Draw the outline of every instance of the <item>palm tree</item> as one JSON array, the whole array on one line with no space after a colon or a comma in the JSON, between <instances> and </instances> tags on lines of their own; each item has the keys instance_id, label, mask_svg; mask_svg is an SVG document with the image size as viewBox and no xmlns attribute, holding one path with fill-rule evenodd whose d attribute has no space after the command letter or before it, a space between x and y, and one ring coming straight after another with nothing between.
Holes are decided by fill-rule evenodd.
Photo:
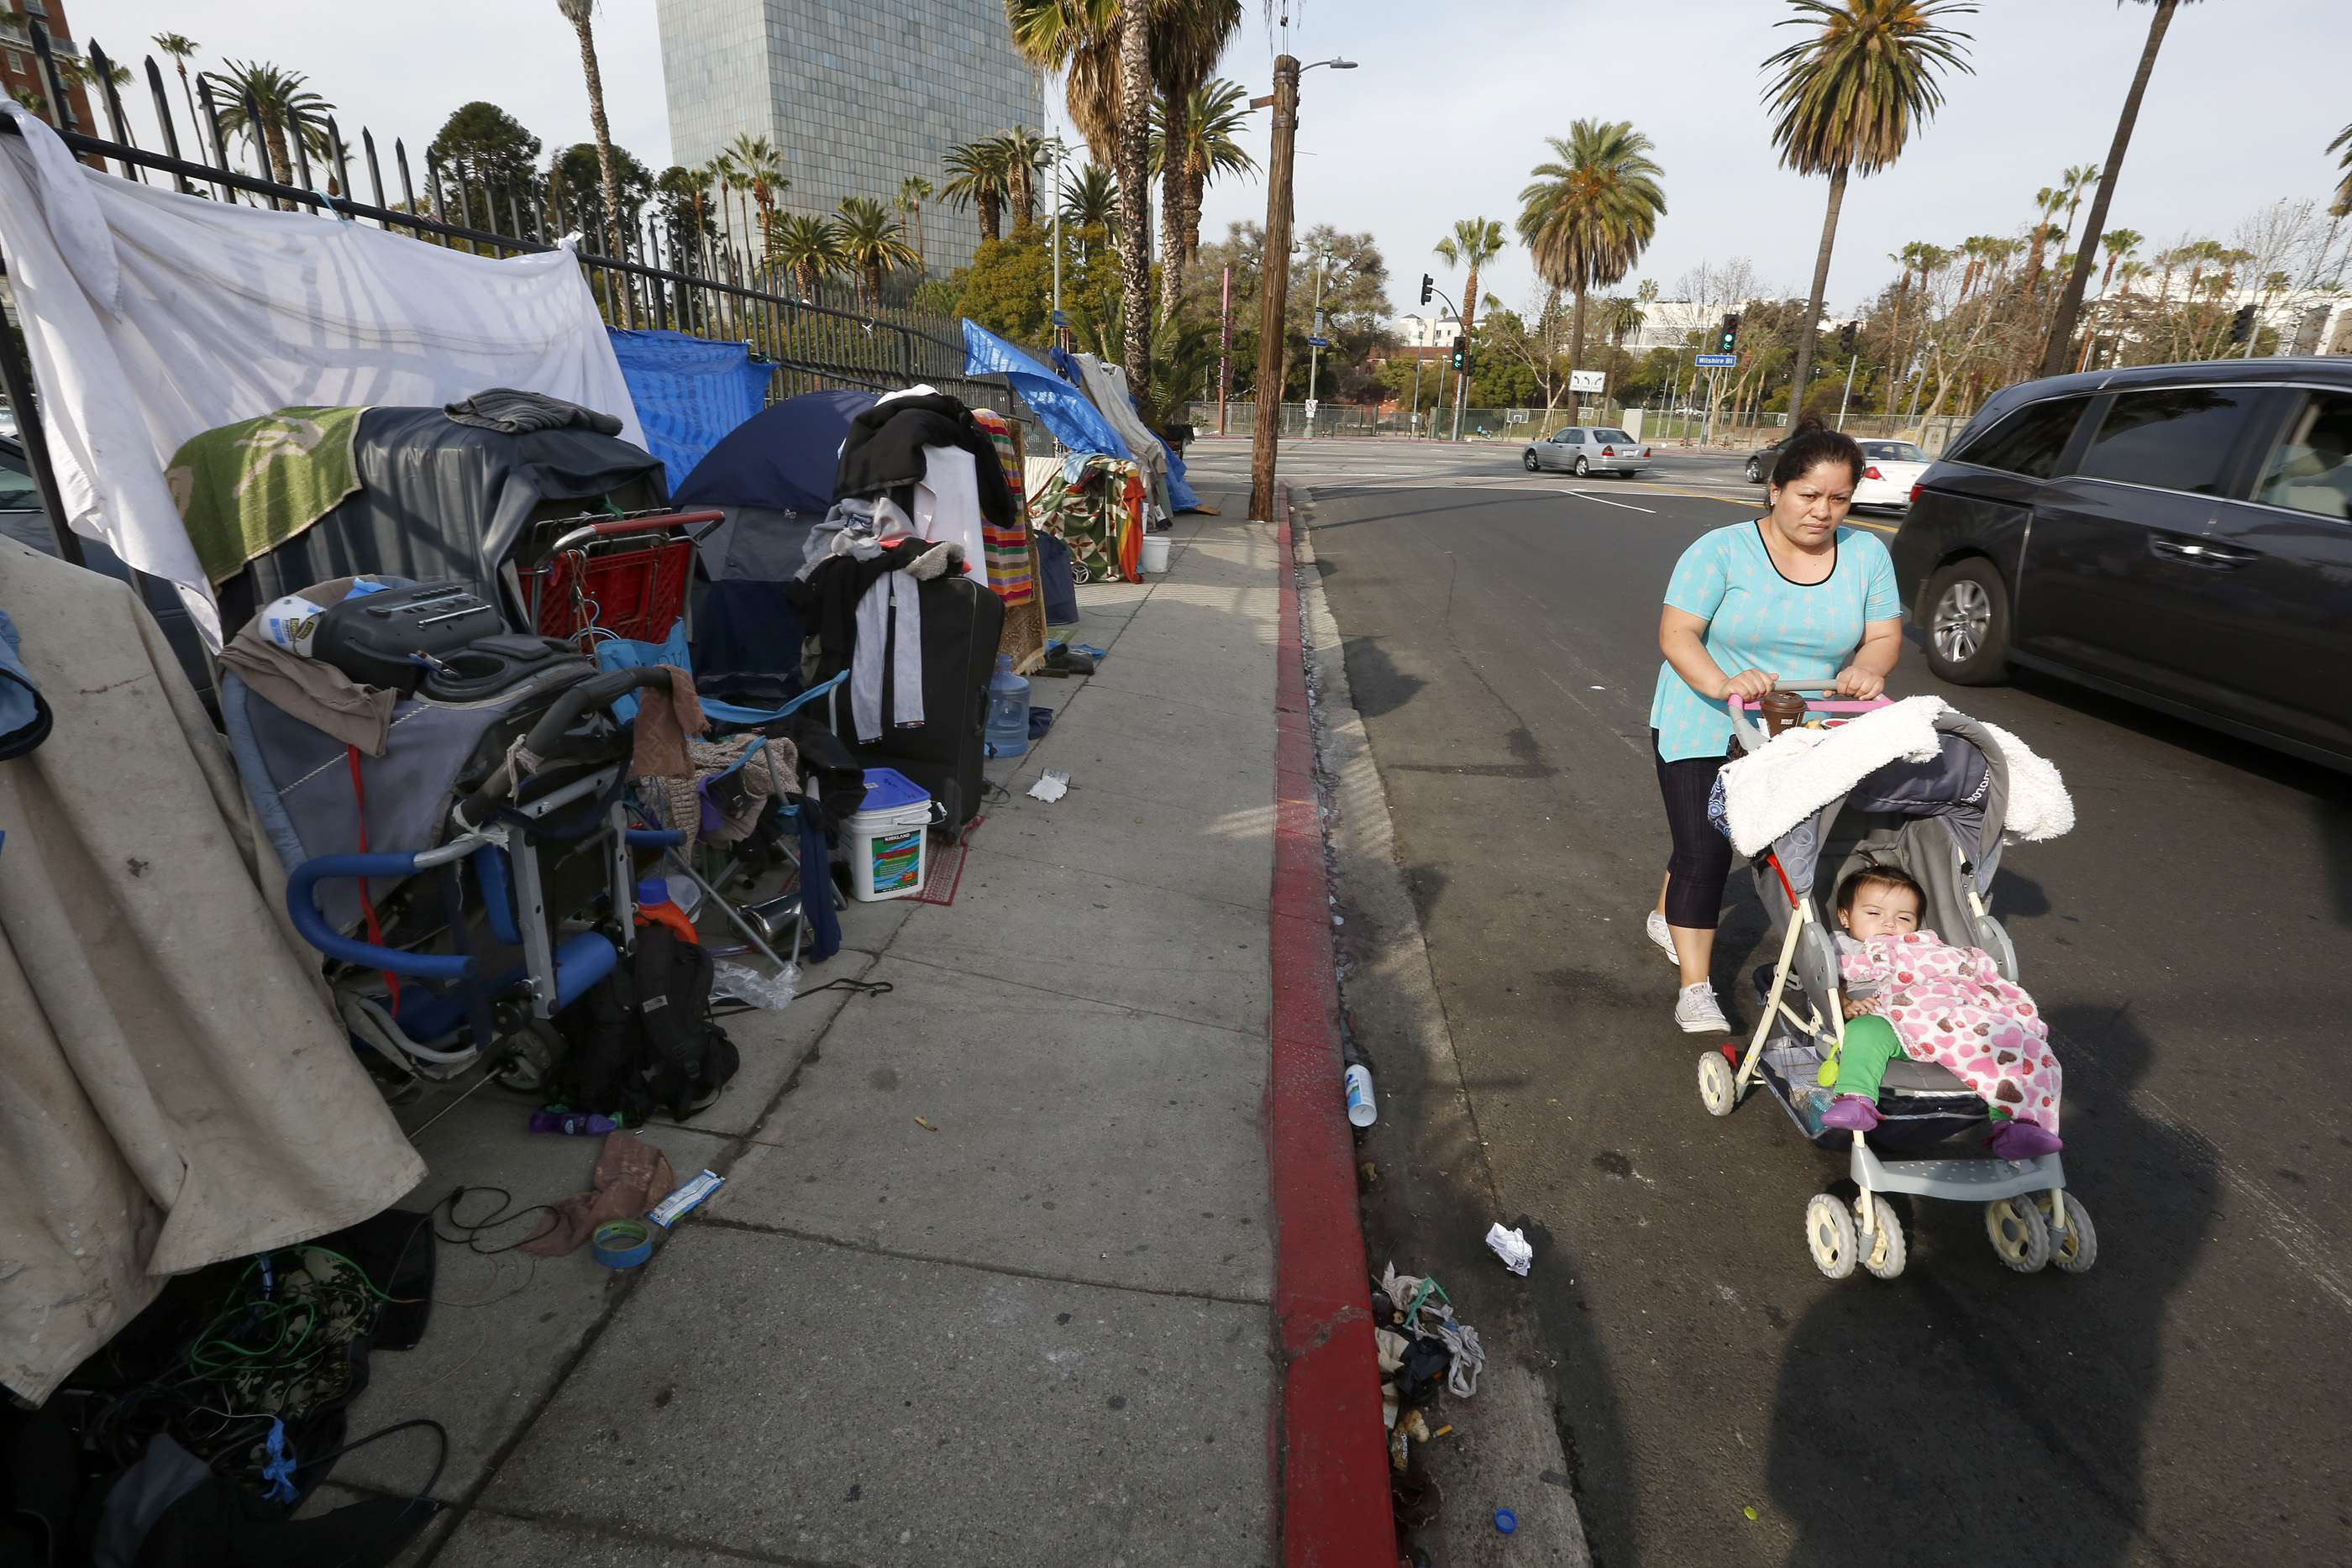
<instances>
[{"instance_id":1,"label":"palm tree","mask_svg":"<svg viewBox=\"0 0 2352 1568\"><path fill-rule=\"evenodd\" d=\"M2047 376L2063 371L2090 272L2095 261L2116 183L2121 171L2154 64L2174 14L2183 0L2152 0L2155 9L2137 71L2127 92L2107 157L2103 164L2076 255L2076 263L2061 294L2049 329L2040 372Z\"/></svg>"},{"instance_id":2,"label":"palm tree","mask_svg":"<svg viewBox=\"0 0 2352 1568\"><path fill-rule=\"evenodd\" d=\"M1025 127L1017 126L992 139L1001 157L1005 176L1006 194L1014 229L1035 222L1036 174L1049 167L1055 150L1051 141Z\"/></svg>"},{"instance_id":3,"label":"palm tree","mask_svg":"<svg viewBox=\"0 0 2352 1568\"><path fill-rule=\"evenodd\" d=\"M1601 302L1600 323L1611 340L1612 355L1604 366L1604 382L1600 403L1604 409L1609 401L1611 382L1624 338L1639 329L1646 318L1637 299L1622 296L1611 296Z\"/></svg>"},{"instance_id":4,"label":"palm tree","mask_svg":"<svg viewBox=\"0 0 2352 1568\"><path fill-rule=\"evenodd\" d=\"M1100 227L1108 231L1115 222L1117 211L1116 182L1108 170L1089 161L1065 187L1061 218L1064 226L1079 229Z\"/></svg>"},{"instance_id":5,"label":"palm tree","mask_svg":"<svg viewBox=\"0 0 2352 1568\"><path fill-rule=\"evenodd\" d=\"M1118 54L1120 114L1116 141L1121 224L1120 264L1125 366L1130 392L1149 405L1150 382L1150 256L1148 247L1150 197L1148 163L1151 76L1150 0L1120 0ZM1155 412L1147 406L1143 416L1148 425Z\"/></svg>"},{"instance_id":6,"label":"palm tree","mask_svg":"<svg viewBox=\"0 0 2352 1568\"><path fill-rule=\"evenodd\" d=\"M774 225L769 235L768 259L782 267L803 299L814 299L824 279L846 268L849 256L839 225L828 218L806 214L786 214Z\"/></svg>"},{"instance_id":7,"label":"palm tree","mask_svg":"<svg viewBox=\"0 0 2352 1568\"><path fill-rule=\"evenodd\" d=\"M779 152L767 138L741 131L725 150L735 164L738 191L745 197L745 222L750 232L761 234L782 192L789 188L790 182L783 177Z\"/></svg>"},{"instance_id":8,"label":"palm tree","mask_svg":"<svg viewBox=\"0 0 2352 1568\"><path fill-rule=\"evenodd\" d=\"M1969 37L1944 25L1948 18L1977 10L1962 0L1789 0L1797 14L1775 25L1816 28L1812 36L1769 57L1763 68L1779 73L1767 96L1778 118L1772 134L1783 165L1801 174L1827 174L1831 187L1805 319L1797 334L1790 409L1801 411L1810 373L1840 211L1850 175L1874 173L1899 158L1913 131L1930 118L1944 98L1937 77L1944 70L1973 71L1965 56Z\"/></svg>"},{"instance_id":9,"label":"palm tree","mask_svg":"<svg viewBox=\"0 0 2352 1568\"><path fill-rule=\"evenodd\" d=\"M1003 144L997 138L956 144L948 151L943 165L949 177L938 194L959 209L975 205L984 240L998 240L1002 235L1002 213L1010 190L1009 172L1005 166Z\"/></svg>"},{"instance_id":10,"label":"palm tree","mask_svg":"<svg viewBox=\"0 0 2352 1568\"><path fill-rule=\"evenodd\" d=\"M719 192L719 204L725 237L730 243L739 232L735 226L733 209L729 204L730 194L740 184L740 172L733 158L722 150L714 156L709 166Z\"/></svg>"},{"instance_id":11,"label":"palm tree","mask_svg":"<svg viewBox=\"0 0 2352 1568\"><path fill-rule=\"evenodd\" d=\"M886 271L919 262L919 258L903 237L903 226L882 203L868 198L850 197L842 202L835 225L846 267L858 276L868 309L878 305Z\"/></svg>"},{"instance_id":12,"label":"palm tree","mask_svg":"<svg viewBox=\"0 0 2352 1568\"><path fill-rule=\"evenodd\" d=\"M2038 190L2034 198L2039 218L2032 232L2024 290L2026 300L2030 303L2037 292L2043 267L2043 252L2049 242L2053 220L2065 204L2066 195L2062 189L2044 187Z\"/></svg>"},{"instance_id":13,"label":"palm tree","mask_svg":"<svg viewBox=\"0 0 2352 1568\"><path fill-rule=\"evenodd\" d=\"M2062 254L2073 240L2074 219L2084 192L2095 185L2100 172L2095 165L2068 166L2062 177L2062 187L2065 195L2065 216L2059 245Z\"/></svg>"},{"instance_id":14,"label":"palm tree","mask_svg":"<svg viewBox=\"0 0 2352 1568\"><path fill-rule=\"evenodd\" d=\"M1466 267L1467 274L1463 293L1462 334L1465 342L1473 339L1478 294L1479 269L1498 256L1508 243L1499 221L1480 217L1456 221L1452 235L1442 238L1433 247L1433 253L1449 267ZM1465 395L1464 384L1469 373L1466 370L1456 381L1454 434L1458 439L1461 410Z\"/></svg>"},{"instance_id":15,"label":"palm tree","mask_svg":"<svg viewBox=\"0 0 2352 1568\"><path fill-rule=\"evenodd\" d=\"M1066 72L1066 106L1096 162L1108 165L1116 162L1115 141L1120 110L1118 26L1122 0L1005 0L1008 23L1016 53L1042 70Z\"/></svg>"},{"instance_id":16,"label":"palm tree","mask_svg":"<svg viewBox=\"0 0 2352 1568\"><path fill-rule=\"evenodd\" d=\"M2338 217L2352 216L2352 125L2348 125L2328 145L2327 152L2343 153L2338 166L2343 172L2330 208L2331 214Z\"/></svg>"},{"instance_id":17,"label":"palm tree","mask_svg":"<svg viewBox=\"0 0 2352 1568\"><path fill-rule=\"evenodd\" d=\"M560 13L575 29L589 99L593 136L596 147L604 211L615 229L624 221L613 150L593 31L593 16L597 0L555 0ZM616 236L607 236L608 246Z\"/></svg>"},{"instance_id":18,"label":"palm tree","mask_svg":"<svg viewBox=\"0 0 2352 1568\"><path fill-rule=\"evenodd\" d=\"M1589 291L1616 284L1630 271L1653 235L1666 205L1658 180L1664 172L1649 155L1654 144L1628 122L1580 120L1572 124L1568 137L1548 139L1557 159L1533 167L1534 181L1520 192L1523 209L1517 226L1539 274L1549 285L1573 293L1570 370L1581 369Z\"/></svg>"},{"instance_id":19,"label":"palm tree","mask_svg":"<svg viewBox=\"0 0 2352 1568\"><path fill-rule=\"evenodd\" d=\"M308 152L323 155L328 148L323 124L335 107L307 88L307 76L264 62L230 60L219 70L201 74L222 99L215 115L223 137L241 134L256 138L266 152L276 183L288 185L295 182L288 133L299 135Z\"/></svg>"},{"instance_id":20,"label":"palm tree","mask_svg":"<svg viewBox=\"0 0 2352 1568\"><path fill-rule=\"evenodd\" d=\"M200 52L200 47L194 41L174 32L163 32L152 36L151 40L159 50L174 59L188 106L194 134L201 140L201 121L197 113L187 61Z\"/></svg>"},{"instance_id":21,"label":"palm tree","mask_svg":"<svg viewBox=\"0 0 2352 1568\"><path fill-rule=\"evenodd\" d=\"M1200 224L1206 186L1215 175L1254 172L1257 165L1237 138L1250 113L1247 89L1235 82L1218 78L1198 89L1191 95L1177 152L1185 183L1181 226L1184 262L1188 267L1197 256L1200 242ZM1164 120L1153 128L1152 165L1154 172L1164 173L1167 162L1167 131Z\"/></svg>"},{"instance_id":22,"label":"palm tree","mask_svg":"<svg viewBox=\"0 0 2352 1568\"><path fill-rule=\"evenodd\" d=\"M1207 83L1225 46L1241 23L1242 0L1158 0L1153 6L1150 60L1159 95L1156 115L1165 141L1183 149L1191 143L1189 130L1195 94ZM1161 269L1160 313L1163 325L1173 319L1188 254L1185 248L1185 216L1190 189L1185 160L1161 160Z\"/></svg>"},{"instance_id":23,"label":"palm tree","mask_svg":"<svg viewBox=\"0 0 2352 1568\"><path fill-rule=\"evenodd\" d=\"M908 176L901 182L896 203L909 223L913 246L919 256L925 257L919 265L928 273L928 262L923 245L921 223L921 204L934 193L935 187L929 180L919 176Z\"/></svg>"}]
</instances>

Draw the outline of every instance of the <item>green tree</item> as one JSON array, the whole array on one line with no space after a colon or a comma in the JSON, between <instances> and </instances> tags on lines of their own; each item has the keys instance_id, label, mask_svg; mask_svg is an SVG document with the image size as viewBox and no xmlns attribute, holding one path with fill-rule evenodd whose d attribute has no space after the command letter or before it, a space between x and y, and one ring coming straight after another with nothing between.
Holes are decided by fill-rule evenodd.
<instances>
[{"instance_id":1,"label":"green tree","mask_svg":"<svg viewBox=\"0 0 2352 1568\"><path fill-rule=\"evenodd\" d=\"M2336 217L2352 216L2352 124L2348 124L2327 146L2330 152L2341 152L2339 168L2343 172L2333 196L2330 211Z\"/></svg>"},{"instance_id":2,"label":"green tree","mask_svg":"<svg viewBox=\"0 0 2352 1568\"><path fill-rule=\"evenodd\" d=\"M1002 238L1003 207L1011 193L1011 179L1003 147L996 138L954 144L947 152L943 164L948 179L939 191L941 198L961 210L970 206L977 209L983 242Z\"/></svg>"},{"instance_id":3,"label":"green tree","mask_svg":"<svg viewBox=\"0 0 2352 1568\"><path fill-rule=\"evenodd\" d=\"M572 225L592 235L615 235L634 224L636 213L652 198L656 185L651 172L623 147L601 150L593 142L580 142L560 152L551 158L547 181L548 194ZM604 186L602 176L608 153L623 205L619 215L608 214L604 205Z\"/></svg>"},{"instance_id":4,"label":"green tree","mask_svg":"<svg viewBox=\"0 0 2352 1568\"><path fill-rule=\"evenodd\" d=\"M927 277L929 272L928 255L923 243L921 218L921 204L934 194L935 187L929 180L919 175L911 175L902 180L896 200L909 226L912 246L919 257L918 268Z\"/></svg>"},{"instance_id":5,"label":"green tree","mask_svg":"<svg viewBox=\"0 0 2352 1568\"><path fill-rule=\"evenodd\" d=\"M1143 135L1147 144L1155 123L1165 142L1189 149L1195 97L1209 80L1226 44L1241 24L1242 0L1159 0L1149 7L1151 13L1149 57L1158 99L1149 106ZM1162 159L1159 172L1162 178L1160 319L1163 325L1172 320L1187 260L1185 216L1192 189L1187 161Z\"/></svg>"},{"instance_id":6,"label":"green tree","mask_svg":"<svg viewBox=\"0 0 2352 1568\"><path fill-rule=\"evenodd\" d=\"M1055 144L1029 128L1017 126L993 138L1004 173L1007 199L1014 227L1035 222L1037 174L1052 166L1051 159L1058 154Z\"/></svg>"},{"instance_id":7,"label":"green tree","mask_svg":"<svg viewBox=\"0 0 2352 1568\"><path fill-rule=\"evenodd\" d=\"M1089 161L1064 188L1061 222L1069 228L1083 230L1095 227L1108 233L1117 217L1117 194L1114 178L1108 169Z\"/></svg>"},{"instance_id":8,"label":"green tree","mask_svg":"<svg viewBox=\"0 0 2352 1568\"><path fill-rule=\"evenodd\" d=\"M774 225L769 235L767 259L782 267L803 299L814 299L824 280L848 268L850 256L840 227L832 219L806 214L787 214Z\"/></svg>"},{"instance_id":9,"label":"green tree","mask_svg":"<svg viewBox=\"0 0 2352 1568\"><path fill-rule=\"evenodd\" d=\"M690 169L682 165L671 165L656 179L655 190L662 222L664 246L673 262L681 257L699 257L705 231L710 183L707 169Z\"/></svg>"},{"instance_id":10,"label":"green tree","mask_svg":"<svg viewBox=\"0 0 2352 1568\"><path fill-rule=\"evenodd\" d=\"M244 135L264 147L274 180L282 185L295 183L289 135L299 135L309 154L323 156L326 152L325 120L336 107L308 88L304 73L288 71L268 62L230 60L221 69L202 74L215 94L217 123L223 137Z\"/></svg>"},{"instance_id":11,"label":"green tree","mask_svg":"<svg viewBox=\"0 0 2352 1568\"><path fill-rule=\"evenodd\" d=\"M1440 240L1432 252L1450 267L1467 267L1462 299L1463 333L1465 339L1475 339L1480 268L1498 256L1508 243L1500 222L1481 217L1456 221L1452 235ZM1459 413L1466 392L1457 381L1455 434L1459 434Z\"/></svg>"},{"instance_id":12,"label":"green tree","mask_svg":"<svg viewBox=\"0 0 2352 1568\"><path fill-rule=\"evenodd\" d=\"M1783 165L1800 173L1826 175L1831 185L1810 296L1808 328L1797 333L1794 375L1799 407L1811 368L1835 235L1848 179L1857 172L1866 177L1897 160L1913 132L1944 100L1938 76L1948 70L1973 73L1965 50L1969 37L1943 25L1948 17L1974 13L1977 5L1958 0L1788 0L1797 13L1775 25L1809 28L1812 35L1767 58L1763 68L1778 74L1767 95L1777 119L1772 134Z\"/></svg>"},{"instance_id":13,"label":"green tree","mask_svg":"<svg viewBox=\"0 0 2352 1568\"><path fill-rule=\"evenodd\" d=\"M593 145L597 159L602 193L600 211L617 215L627 208L611 137L592 24L596 0L555 0L560 13L575 31L589 101Z\"/></svg>"},{"instance_id":14,"label":"green tree","mask_svg":"<svg viewBox=\"0 0 2352 1568\"><path fill-rule=\"evenodd\" d=\"M540 183L535 164L542 147L541 140L498 105L477 99L462 106L446 119L427 149L428 159L439 166L445 183L444 200L455 206L457 189L465 186L484 191L486 207L494 190L510 193L527 205L536 205Z\"/></svg>"},{"instance_id":15,"label":"green tree","mask_svg":"<svg viewBox=\"0 0 2352 1568\"><path fill-rule=\"evenodd\" d=\"M745 227L748 235L763 235L782 195L791 185L782 173L781 153L766 137L740 132L726 150L734 165L738 191L745 202Z\"/></svg>"},{"instance_id":16,"label":"green tree","mask_svg":"<svg viewBox=\"0 0 2352 1568\"><path fill-rule=\"evenodd\" d=\"M152 36L151 40L160 52L173 59L188 107L192 129L191 141L200 141L202 136L202 121L198 114L187 62L200 53L200 47L193 40L174 32L163 32Z\"/></svg>"},{"instance_id":17,"label":"green tree","mask_svg":"<svg viewBox=\"0 0 2352 1568\"><path fill-rule=\"evenodd\" d=\"M1184 186L1180 229L1186 266L1195 260L1200 248L1200 222L1206 187L1218 175L1253 172L1258 166L1238 139L1250 114L1247 90L1238 83L1219 78L1204 84L1191 95L1184 122L1178 133L1178 157ZM1151 153L1153 172L1165 174L1168 160L1168 129L1164 116L1155 123Z\"/></svg>"},{"instance_id":18,"label":"green tree","mask_svg":"<svg viewBox=\"0 0 2352 1568\"><path fill-rule=\"evenodd\" d=\"M1578 120L1566 138L1548 139L1557 157L1530 170L1535 180L1522 190L1518 232L1544 281L1573 295L1570 353L1571 370L1583 366L1589 291L1616 284L1631 270L1653 236L1666 203L1658 182L1663 171L1649 156L1654 144L1628 122Z\"/></svg>"},{"instance_id":19,"label":"green tree","mask_svg":"<svg viewBox=\"0 0 2352 1568\"><path fill-rule=\"evenodd\" d=\"M2104 230L2113 193L2133 135L2141 103L2162 43L2177 8L2185 0L2150 0L2155 7L2136 73L2126 98L2085 223L2074 266L2061 294L2044 346L2042 374L2056 374L2064 368L2084 292Z\"/></svg>"},{"instance_id":20,"label":"green tree","mask_svg":"<svg viewBox=\"0 0 2352 1568\"><path fill-rule=\"evenodd\" d=\"M1118 35L1121 0L1005 0L1008 26L1016 52L1041 70L1064 74L1066 107L1097 162L1116 164L1116 131L1120 110Z\"/></svg>"},{"instance_id":21,"label":"green tree","mask_svg":"<svg viewBox=\"0 0 2352 1568\"><path fill-rule=\"evenodd\" d=\"M919 258L905 240L903 226L882 203L868 198L850 197L841 202L836 225L846 264L859 280L868 309L879 305L885 275L893 269L919 263Z\"/></svg>"}]
</instances>

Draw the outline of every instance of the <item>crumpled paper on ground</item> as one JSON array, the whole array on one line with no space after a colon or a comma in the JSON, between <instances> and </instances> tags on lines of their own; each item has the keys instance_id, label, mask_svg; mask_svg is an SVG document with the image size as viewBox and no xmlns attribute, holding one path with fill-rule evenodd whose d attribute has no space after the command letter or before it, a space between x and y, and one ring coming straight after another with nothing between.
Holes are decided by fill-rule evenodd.
<instances>
[{"instance_id":1,"label":"crumpled paper on ground","mask_svg":"<svg viewBox=\"0 0 2352 1568\"><path fill-rule=\"evenodd\" d=\"M1067 792L1068 776L1065 771L1048 769L1045 771L1027 791L1028 795L1047 803L1057 801Z\"/></svg>"},{"instance_id":2,"label":"crumpled paper on ground","mask_svg":"<svg viewBox=\"0 0 2352 1568\"><path fill-rule=\"evenodd\" d=\"M1505 1228L1498 1221L1491 1226L1485 1239L1486 1244L1515 1274L1524 1277L1529 1273L1533 1258L1532 1246L1518 1228Z\"/></svg>"}]
</instances>

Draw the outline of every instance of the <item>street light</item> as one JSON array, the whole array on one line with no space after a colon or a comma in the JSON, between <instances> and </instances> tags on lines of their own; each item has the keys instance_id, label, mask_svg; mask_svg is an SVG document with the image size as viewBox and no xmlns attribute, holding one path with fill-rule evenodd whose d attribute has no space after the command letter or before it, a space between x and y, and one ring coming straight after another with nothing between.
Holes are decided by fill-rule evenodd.
<instances>
[{"instance_id":1,"label":"street light","mask_svg":"<svg viewBox=\"0 0 2352 1568\"><path fill-rule=\"evenodd\" d=\"M1252 108L1273 107L1272 143L1268 165L1268 204L1263 252L1267 259L1262 281L1258 377L1253 437L1251 517L1261 519L1272 518L1279 420L1282 364L1293 217L1293 176L1299 81L1304 70L1324 66L1344 70L1357 68L1357 63L1337 57L1305 67L1286 53L1275 61L1273 95L1252 101ZM1269 387L1276 403L1270 421L1265 405Z\"/></svg>"}]
</instances>

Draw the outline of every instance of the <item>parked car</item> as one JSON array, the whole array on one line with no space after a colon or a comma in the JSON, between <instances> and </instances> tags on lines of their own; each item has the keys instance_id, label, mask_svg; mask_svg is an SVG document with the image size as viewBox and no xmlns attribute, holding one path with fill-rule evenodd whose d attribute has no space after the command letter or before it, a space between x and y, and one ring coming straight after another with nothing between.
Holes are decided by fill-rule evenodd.
<instances>
[{"instance_id":1,"label":"parked car","mask_svg":"<svg viewBox=\"0 0 2352 1568\"><path fill-rule=\"evenodd\" d=\"M1745 475L1748 482L1759 484L1765 482L1780 450L1788 438L1784 436L1758 449L1749 455L1745 465Z\"/></svg>"},{"instance_id":2,"label":"parked car","mask_svg":"<svg viewBox=\"0 0 2352 1568\"><path fill-rule=\"evenodd\" d=\"M1908 441L1867 439L1858 442L1866 463L1852 498L1853 507L1907 509L1911 490L1932 461L1919 445Z\"/></svg>"},{"instance_id":3,"label":"parked car","mask_svg":"<svg viewBox=\"0 0 2352 1568\"><path fill-rule=\"evenodd\" d=\"M1650 457L1650 447L1636 441L1624 431L1614 427L1570 426L1525 447L1522 463L1528 471L1564 470L1582 478L1592 473L1610 473L1621 477L1632 477Z\"/></svg>"},{"instance_id":4,"label":"parked car","mask_svg":"<svg viewBox=\"0 0 2352 1568\"><path fill-rule=\"evenodd\" d=\"M55 533L20 442L12 436L0 437L0 536L53 556L58 553ZM172 584L154 578L137 579L146 603L194 687L210 707L214 701L209 659L187 611ZM134 581L134 574L103 542L85 538L79 540L86 566L126 582Z\"/></svg>"},{"instance_id":5,"label":"parked car","mask_svg":"<svg viewBox=\"0 0 2352 1568\"><path fill-rule=\"evenodd\" d=\"M2329 358L2255 360L2144 367L2032 382L1999 392L1919 482L1890 549L1905 599L1926 634L1927 663L1939 676L1966 685L1997 682L2011 664L2042 670L2340 768L2352 764L2352 360Z\"/></svg>"}]
</instances>

